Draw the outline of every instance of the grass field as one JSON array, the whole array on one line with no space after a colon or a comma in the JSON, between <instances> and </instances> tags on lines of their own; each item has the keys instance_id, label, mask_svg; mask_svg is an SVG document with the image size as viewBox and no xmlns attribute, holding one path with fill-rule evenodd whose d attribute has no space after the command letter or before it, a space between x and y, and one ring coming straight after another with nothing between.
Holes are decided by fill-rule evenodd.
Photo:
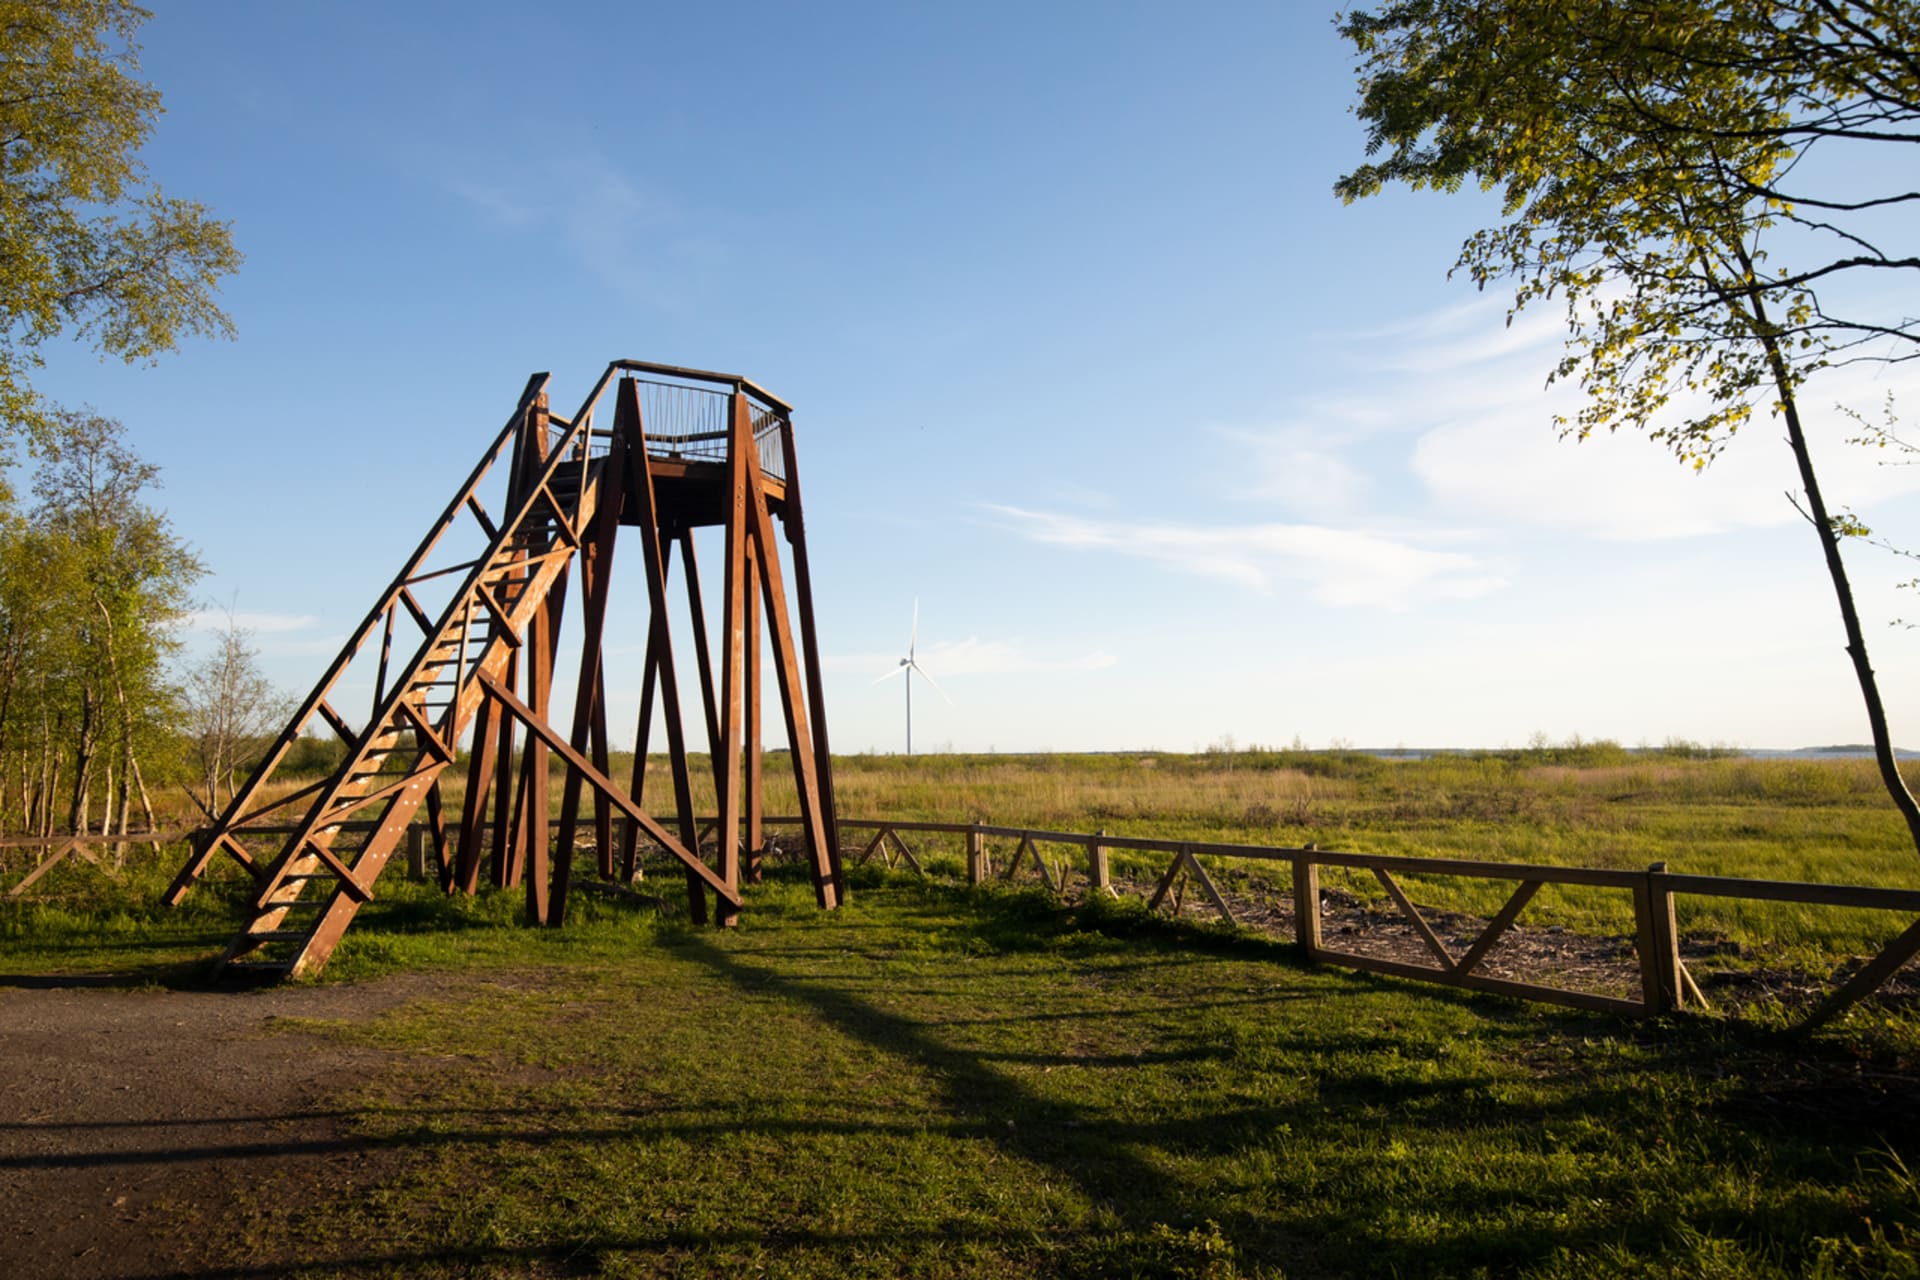
<instances>
[{"instance_id":1,"label":"grass field","mask_svg":"<svg viewBox=\"0 0 1920 1280\"><path fill-rule=\"evenodd\" d=\"M1641 870L1658 861L1685 873L1920 888L1920 861L1869 760L1754 760L1684 751L1642 754L1603 743L1401 760L1356 753L1251 751L1172 755L850 757L836 763L836 788L843 816L992 823L1060 830L1281 846L1316 842L1321 849ZM1779 904L1682 899L1682 930L1751 949L1744 962L1823 966L1835 957L1873 951L1907 923L1893 914ZM1602 935L1631 933L1631 902L1620 892L1549 886L1529 910L1529 919ZM1407 885L1422 904L1488 916L1499 907L1506 885L1447 877L1413 877ZM1327 871L1322 885L1373 901L1384 894L1366 872ZM792 813L791 782L769 758L770 811ZM1228 864L1227 877L1271 882L1278 873L1257 863ZM1115 855L1121 874L1152 875L1165 861ZM695 768L696 806L711 813L711 780ZM959 856L959 841L934 839L931 847ZM655 764L649 784L665 790L664 766Z\"/></svg>"},{"instance_id":2,"label":"grass field","mask_svg":"<svg viewBox=\"0 0 1920 1280\"><path fill-rule=\"evenodd\" d=\"M335 1098L356 1149L379 1156L380 1177L252 1187L246 1201L197 1220L210 1262L298 1254L326 1275L1594 1276L1920 1276L1920 1033L1910 1012L1866 1011L1810 1044L1761 1024L1681 1017L1635 1024L1303 965L1285 944L1146 916L1136 905L1091 900L1076 909L1030 891L982 890L860 869L849 908L823 915L787 871L752 893L739 930L697 930L628 906L583 898L565 931L522 928L517 894L450 900L389 872L322 979L352 985L397 972L445 974L444 989L370 1019L290 1027L386 1051L388 1065ZM852 759L838 766L846 814L1007 821L1074 829L1556 861L1672 862L1681 869L1908 885L1920 880L1884 805L1853 763L1771 766L1729 760L1384 762L1226 756ZM150 905L172 866L137 858L118 887L85 868L55 873L45 899L0 905L6 973L115 970L134 983L191 984L228 934L231 879L212 880L177 914ZM1768 946L1758 916L1734 923Z\"/></svg>"},{"instance_id":3,"label":"grass field","mask_svg":"<svg viewBox=\"0 0 1920 1280\"><path fill-rule=\"evenodd\" d=\"M268 1181L189 1227L206 1234L209 1263L297 1254L322 1274L956 1276L1915 1275L1920 1226L1915 1048L1856 1033L1798 1047L1754 1027L1683 1020L1635 1025L1300 966L1284 946L1151 919L1125 904L1068 911L1034 893L978 892L863 871L849 909L818 915L804 885L765 885L737 931L696 930L595 902L562 934L521 929L511 894L454 904L402 881L365 912L325 979L360 984L394 971L445 973L444 991L367 1021L282 1025L388 1050L388 1066L331 1099L381 1175L292 1187ZM185 927L164 944L120 952L122 968L179 983L217 937ZM9 966L60 967L53 940Z\"/></svg>"}]
</instances>

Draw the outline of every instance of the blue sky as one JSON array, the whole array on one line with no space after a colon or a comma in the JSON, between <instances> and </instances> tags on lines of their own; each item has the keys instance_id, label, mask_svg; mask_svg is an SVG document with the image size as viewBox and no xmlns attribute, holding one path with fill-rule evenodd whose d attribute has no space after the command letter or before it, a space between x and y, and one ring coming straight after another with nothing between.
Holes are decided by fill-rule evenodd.
<instances>
[{"instance_id":1,"label":"blue sky","mask_svg":"<svg viewBox=\"0 0 1920 1280\"><path fill-rule=\"evenodd\" d=\"M1361 155L1350 62L1325 10L1306 5L574 5L551 16L509 4L193 3L161 6L145 30L144 67L168 107L145 158L163 187L228 217L248 263L223 291L239 340L194 344L151 368L102 365L80 348L51 349L42 389L121 419L164 476L172 519L214 570L204 594L248 623L274 680L304 691L502 422L530 371L552 371L558 405L570 410L609 359L627 356L744 373L795 404L835 749L900 749L900 685L871 683L901 654L917 596L921 660L952 696L915 698L916 748L1192 750L1213 743L1501 746L1544 734L1791 746L1866 738L1816 542L1781 495L1794 479L1777 427L1759 420L1702 476L1637 437L1561 444L1551 422L1568 393L1542 387L1560 346L1560 317L1545 311L1505 325L1505 299L1446 276L1461 239L1498 212L1485 197L1392 194L1347 209L1330 187ZM1900 379L1863 370L1814 394L1832 496L1896 538L1914 515L1920 472L1885 467L1841 442L1840 401L1871 412ZM1917 743L1914 634L1887 623L1920 603L1895 591L1899 562L1866 548L1852 556L1897 739ZM613 626L615 740L631 741L642 633L636 579Z\"/></svg>"}]
</instances>

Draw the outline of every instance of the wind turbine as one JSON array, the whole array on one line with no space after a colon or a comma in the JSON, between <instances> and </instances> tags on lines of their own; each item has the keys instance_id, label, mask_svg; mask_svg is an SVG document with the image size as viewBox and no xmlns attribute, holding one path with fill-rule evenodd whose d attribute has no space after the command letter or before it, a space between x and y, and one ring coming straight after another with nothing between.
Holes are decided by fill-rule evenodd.
<instances>
[{"instance_id":1,"label":"wind turbine","mask_svg":"<svg viewBox=\"0 0 1920 1280\"><path fill-rule=\"evenodd\" d=\"M908 654L900 660L894 669L877 678L873 683L877 684L896 675L905 675L906 736L906 754L911 756L911 683L913 674L917 672L952 706L952 700L945 692L916 661L918 600L916 596L913 611L913 620Z\"/></svg>"}]
</instances>

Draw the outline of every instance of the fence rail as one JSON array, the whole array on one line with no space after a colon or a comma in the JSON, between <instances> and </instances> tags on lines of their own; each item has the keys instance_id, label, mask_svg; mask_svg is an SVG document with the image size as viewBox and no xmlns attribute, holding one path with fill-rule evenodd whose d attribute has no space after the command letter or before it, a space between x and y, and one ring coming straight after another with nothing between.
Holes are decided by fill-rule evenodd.
<instances>
[{"instance_id":1,"label":"fence rail","mask_svg":"<svg viewBox=\"0 0 1920 1280\"><path fill-rule=\"evenodd\" d=\"M917 871L925 868L901 833L963 836L967 881L978 886L997 876L988 840L1018 842L997 877L1009 881L1029 857L1040 879L1054 892L1064 892L1070 868L1049 864L1040 845L1076 846L1085 852L1085 880L1092 891L1114 893L1109 858L1112 851L1173 855L1155 881L1148 909L1158 909L1188 878L1228 924L1238 921L1200 857L1284 864L1290 870L1294 941L1308 958L1365 971L1616 1014L1646 1016L1708 1004L1680 955L1675 903L1679 896L1790 903L1920 914L1920 890L1670 873L1663 862L1638 871L1345 852L1312 847L1244 845L970 823L842 818L841 830L872 832L855 859L865 864L878 854L891 866L903 859ZM1620 889L1632 895L1639 996L1634 999L1494 976L1478 970L1542 887L1551 884ZM1330 947L1322 932L1323 901L1318 875L1323 867L1368 871L1379 881L1399 916L1419 938L1431 963L1416 963ZM1449 949L1394 877L1395 873L1501 881L1515 884L1505 903L1461 952ZM1800 1026L1809 1032L1880 988L1920 950L1920 919L1915 920L1825 998ZM0 847L38 847L51 851L7 896L17 896L69 855L102 866L92 847L199 839L199 830L101 835L0 838ZM409 828L406 846L410 874L427 875L429 829L417 823ZM764 827L801 826L799 817L766 816ZM295 827L247 826L255 835L290 834ZM702 842L718 825L717 818L700 818Z\"/></svg>"},{"instance_id":2,"label":"fence rail","mask_svg":"<svg viewBox=\"0 0 1920 1280\"><path fill-rule=\"evenodd\" d=\"M1294 941L1310 959L1393 976L1632 1016L1649 1016L1707 1003L1680 955L1675 900L1683 896L1785 902L1920 914L1920 890L1675 874L1661 862L1639 871L1341 852L1307 847L1242 845L964 823L842 819L841 829L874 832L858 860L866 861L890 842L919 866L899 832L964 835L968 882L978 885L995 875L987 840L1018 841L1000 876L1008 880L1029 854L1047 886L1059 892L1064 876L1049 867L1038 845L1075 845L1087 851L1086 880L1096 890L1112 891L1107 855L1113 850L1173 855L1157 882L1149 907L1159 907L1182 875L1192 877L1224 921L1234 922L1233 911L1198 858L1206 857L1287 864L1292 879ZM1630 999L1493 976L1476 971L1542 886L1552 884L1622 889L1632 896L1640 998ZM1322 936L1319 871L1329 867L1369 871L1381 883L1398 914L1420 939L1433 963L1418 964L1335 948ZM1394 873L1448 876L1516 883L1507 901L1460 954L1447 947L1395 879ZM1800 1026L1814 1030L1880 987L1920 950L1920 920L1916 920L1821 1002ZM766 818L766 825L781 825L791 819Z\"/></svg>"}]
</instances>

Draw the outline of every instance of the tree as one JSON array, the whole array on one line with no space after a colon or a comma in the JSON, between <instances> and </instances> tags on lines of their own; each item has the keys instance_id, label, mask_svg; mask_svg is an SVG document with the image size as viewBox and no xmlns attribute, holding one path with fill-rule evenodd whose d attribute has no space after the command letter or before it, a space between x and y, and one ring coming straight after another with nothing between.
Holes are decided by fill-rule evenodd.
<instances>
[{"instance_id":1,"label":"tree","mask_svg":"<svg viewBox=\"0 0 1920 1280\"><path fill-rule=\"evenodd\" d=\"M152 812L139 761L140 745L164 732L176 695L166 678L168 661L178 646L173 629L189 608L191 587L205 571L195 553L175 536L165 515L145 502L146 491L158 484L158 471L125 445L121 424L86 412L62 411L55 416L32 487L39 501L33 519L45 535L45 580L57 624L45 662L61 670L60 688L69 702L63 714L74 748L67 826L76 833L90 829L89 807L96 771L105 771L103 832L118 818L123 831L136 791L152 827Z\"/></svg>"},{"instance_id":2,"label":"tree","mask_svg":"<svg viewBox=\"0 0 1920 1280\"><path fill-rule=\"evenodd\" d=\"M148 13L125 0L0 0L0 428L37 438L55 427L50 410L29 384L45 341L67 331L90 342L98 352L132 362L152 359L189 334L231 335L233 325L213 301L218 282L241 264L227 224L212 219L199 203L165 198L135 157L161 110L159 92L140 79L136 35Z\"/></svg>"},{"instance_id":3,"label":"tree","mask_svg":"<svg viewBox=\"0 0 1920 1280\"><path fill-rule=\"evenodd\" d=\"M183 727L206 795L201 805L210 818L220 811L219 786L224 780L229 801L234 793L234 775L248 746L277 731L290 711L287 701L259 671L250 633L236 624L231 614L214 650L187 670L183 704Z\"/></svg>"},{"instance_id":4,"label":"tree","mask_svg":"<svg viewBox=\"0 0 1920 1280\"><path fill-rule=\"evenodd\" d=\"M1781 418L1800 479L1802 509L1819 538L1870 725L1881 776L1920 850L1920 808L1900 774L1840 548L1859 523L1828 508L1804 431L1801 388L1819 371L1859 360L1903 361L1920 355L1920 323L1865 286L1920 270L1920 256L1887 247L1891 237L1912 233L1908 211L1920 198L1886 150L1920 142L1920 4L1912 0L1410 0L1342 17L1339 29L1359 52L1360 104L1371 160L1339 180L1335 193L1352 202L1393 183L1452 192L1470 178L1501 193L1503 223L1469 237L1456 264L1482 286L1503 278L1517 282L1513 311L1558 297L1566 308L1570 341L1550 380L1576 378L1587 397L1563 431L1583 438L1596 429L1642 429L1700 468L1764 405Z\"/></svg>"}]
</instances>

